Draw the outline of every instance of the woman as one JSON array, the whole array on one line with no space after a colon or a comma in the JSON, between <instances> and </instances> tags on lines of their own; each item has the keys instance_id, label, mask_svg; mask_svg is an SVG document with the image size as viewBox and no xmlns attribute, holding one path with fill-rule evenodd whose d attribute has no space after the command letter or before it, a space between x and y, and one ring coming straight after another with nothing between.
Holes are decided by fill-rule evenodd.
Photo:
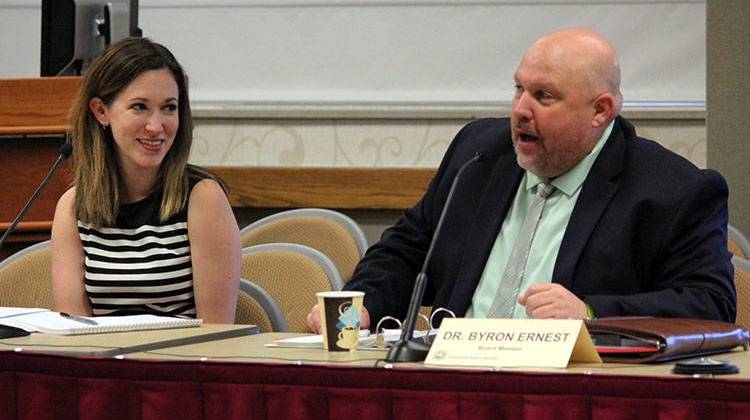
<instances>
[{"instance_id":1,"label":"woman","mask_svg":"<svg viewBox=\"0 0 750 420\"><path fill-rule=\"evenodd\" d=\"M62 195L57 205L52 232L52 276L55 310L82 315L119 315L147 313L200 318L209 323L233 323L240 273L240 245L238 228L223 188L217 179L202 169L187 164L192 141L192 122L185 75L173 55L163 46L144 38L127 38L115 44L89 67L71 111L74 170L74 186Z\"/></svg>"}]
</instances>

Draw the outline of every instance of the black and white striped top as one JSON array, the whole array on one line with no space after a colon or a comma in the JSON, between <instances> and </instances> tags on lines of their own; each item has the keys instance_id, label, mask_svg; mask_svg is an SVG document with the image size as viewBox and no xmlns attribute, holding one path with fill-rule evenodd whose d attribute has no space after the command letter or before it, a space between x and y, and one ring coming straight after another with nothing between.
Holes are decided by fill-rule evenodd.
<instances>
[{"instance_id":1,"label":"black and white striped top","mask_svg":"<svg viewBox=\"0 0 750 420\"><path fill-rule=\"evenodd\" d=\"M193 287L191 257L187 226L187 207L164 223L159 223L158 216L161 194L154 194L141 201L121 206L116 227L96 228L78 221L78 229L85 256L85 289L95 316L106 315L129 315L146 313L186 317L196 317Z\"/></svg>"}]
</instances>

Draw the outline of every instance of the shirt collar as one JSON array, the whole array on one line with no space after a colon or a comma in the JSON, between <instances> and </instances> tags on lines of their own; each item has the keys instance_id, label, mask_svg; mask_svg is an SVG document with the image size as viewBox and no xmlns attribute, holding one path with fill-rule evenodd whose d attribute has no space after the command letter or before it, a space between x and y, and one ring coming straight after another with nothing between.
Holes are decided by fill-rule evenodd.
<instances>
[{"instance_id":1,"label":"shirt collar","mask_svg":"<svg viewBox=\"0 0 750 420\"><path fill-rule=\"evenodd\" d=\"M611 133L614 125L614 119L607 127L591 152L587 155L577 164L571 169L565 173L551 181L552 185L564 193L568 196L572 196L582 185L595 161ZM526 173L526 189L530 190L534 188L539 184L543 182L547 182L547 180L541 178L527 170Z\"/></svg>"}]
</instances>

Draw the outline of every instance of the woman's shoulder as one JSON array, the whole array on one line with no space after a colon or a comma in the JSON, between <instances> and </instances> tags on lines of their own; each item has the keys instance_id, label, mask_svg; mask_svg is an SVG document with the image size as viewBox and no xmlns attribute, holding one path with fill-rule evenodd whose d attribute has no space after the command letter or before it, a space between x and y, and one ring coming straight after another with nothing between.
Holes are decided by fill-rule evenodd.
<instances>
[{"instance_id":1,"label":"woman's shoulder","mask_svg":"<svg viewBox=\"0 0 750 420\"><path fill-rule=\"evenodd\" d=\"M53 231L56 225L58 230L63 226L72 226L76 224L77 216L76 217L75 187L71 187L61 195L56 205L53 223Z\"/></svg>"},{"instance_id":2,"label":"woman's shoulder","mask_svg":"<svg viewBox=\"0 0 750 420\"><path fill-rule=\"evenodd\" d=\"M219 200L226 200L227 198L222 186L215 179L209 178L204 178L198 181L191 187L189 203L200 202L209 202Z\"/></svg>"},{"instance_id":3,"label":"woman's shoulder","mask_svg":"<svg viewBox=\"0 0 750 420\"><path fill-rule=\"evenodd\" d=\"M59 209L66 208L70 208L74 207L76 195L75 191L76 191L75 185L64 192L59 199L57 203L57 208Z\"/></svg>"},{"instance_id":4,"label":"woman's shoulder","mask_svg":"<svg viewBox=\"0 0 750 420\"><path fill-rule=\"evenodd\" d=\"M222 180L209 171L199 166L192 165L188 165L187 170L188 177L190 188L190 201L193 201L194 199L203 200L227 199L226 187Z\"/></svg>"},{"instance_id":5,"label":"woman's shoulder","mask_svg":"<svg viewBox=\"0 0 750 420\"><path fill-rule=\"evenodd\" d=\"M187 212L187 218L189 225L193 227L203 226L213 231L218 227L214 224L219 220L223 220L230 216L234 218L228 199L219 183L215 179L206 178L195 184L190 193Z\"/></svg>"}]
</instances>

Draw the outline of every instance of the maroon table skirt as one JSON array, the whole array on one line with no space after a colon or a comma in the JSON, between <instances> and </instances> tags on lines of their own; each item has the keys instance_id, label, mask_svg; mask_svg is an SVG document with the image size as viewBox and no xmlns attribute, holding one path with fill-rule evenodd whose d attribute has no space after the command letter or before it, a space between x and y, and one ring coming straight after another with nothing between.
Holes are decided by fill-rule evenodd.
<instances>
[{"instance_id":1,"label":"maroon table skirt","mask_svg":"<svg viewBox=\"0 0 750 420\"><path fill-rule=\"evenodd\" d=\"M4 352L0 356L0 419L223 419L453 419L502 418L515 419L745 419L750 418L750 381L722 377L710 378L567 374L519 372L486 372L406 369L384 369L337 366L312 366L186 361L142 361L71 357Z\"/></svg>"}]
</instances>

